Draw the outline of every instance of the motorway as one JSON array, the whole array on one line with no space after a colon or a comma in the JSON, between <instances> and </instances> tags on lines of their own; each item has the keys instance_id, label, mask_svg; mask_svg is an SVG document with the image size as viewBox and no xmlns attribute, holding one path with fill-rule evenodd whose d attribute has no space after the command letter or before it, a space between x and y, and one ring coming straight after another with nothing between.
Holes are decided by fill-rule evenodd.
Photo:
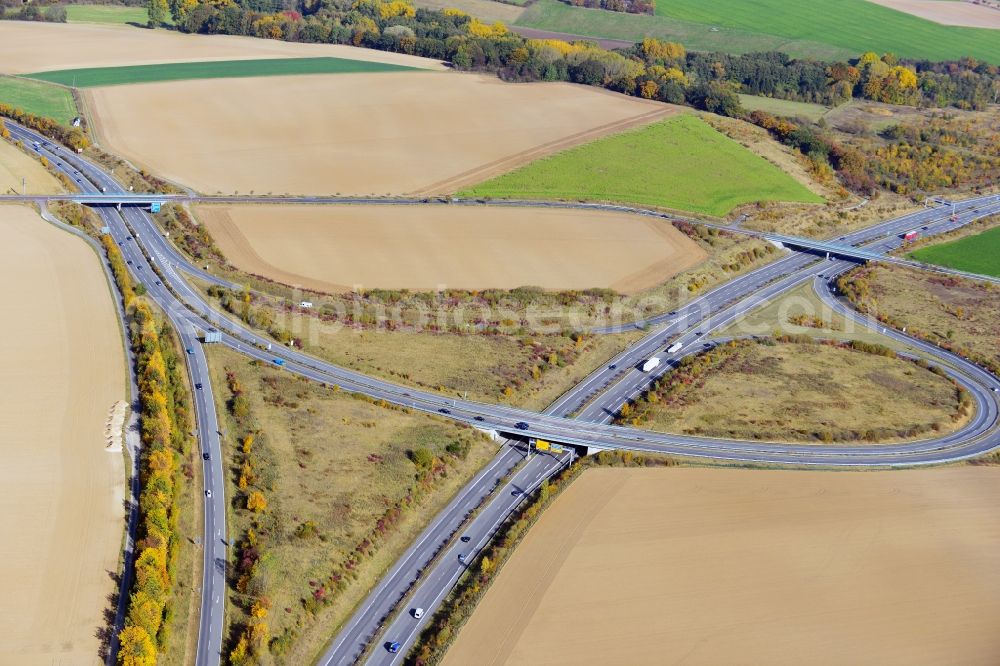
<instances>
[{"instance_id":1,"label":"motorway","mask_svg":"<svg viewBox=\"0 0 1000 666\"><path fill-rule=\"evenodd\" d=\"M700 352L719 341L703 342L710 334L812 278L830 307L859 324L884 330L881 324L873 322L835 300L828 288L836 276L857 265L847 261L826 261L803 255L790 255L743 278L755 286L749 295L713 315L707 302L723 303L735 293L747 293L730 282L678 309L676 313L658 319L661 326L597 371L551 406L547 412L568 416L581 406L576 419L608 422L620 406L646 389L650 383L686 355ZM508 492L514 481L494 497L481 514L474 517L462 531L478 546L472 549L453 542L411 593L404 608L387 624L384 617L393 606L383 598L397 581L385 581L376 587L365 604L344 627L319 662L324 666L354 663L369 641L384 626L382 645L376 645L367 659L368 664L399 664L468 562L478 554L480 541L492 535L498 525L496 517L511 514L521 498ZM870 250L887 251L899 245L899 235L920 223L931 234L955 227L941 211L923 212L881 225L878 231L867 229L842 238L847 242L868 244ZM974 388L976 380L986 386L995 380L986 372L956 356L944 353L945 359L960 369L959 373L945 366L947 374L978 396L975 421L962 430L967 432L987 430L997 422L997 403ZM940 349L892 330L892 337L931 356L943 357ZM542 457L525 477L538 481L557 471L559 465ZM962 223L967 223L1000 207L979 206L979 202L964 207ZM653 373L644 373L635 366L653 354L665 358L665 363ZM681 341L685 347L672 355L659 348ZM454 518L442 516L440 521L454 533ZM386 648L391 641L400 643L399 653L390 653ZM397 563L397 567L415 559L410 551ZM426 612L423 618L415 618L412 609L420 607ZM610 382L606 376L612 365L619 373ZM378 598L383 596L382 617L370 609L378 609ZM394 601L402 596L401 588L387 596ZM464 563L457 560L458 552L466 555ZM599 399L586 402L595 393ZM401 573L395 566L391 573Z\"/></svg>"},{"instance_id":2,"label":"motorway","mask_svg":"<svg viewBox=\"0 0 1000 666\"><path fill-rule=\"evenodd\" d=\"M969 377L955 360L934 347L928 351L952 364L977 400L978 417L959 433L937 439L883 446L817 446L735 441L664 434L603 424L627 395L647 384L651 377L630 370L653 350L682 336L688 353L708 332L707 318L718 329L718 317L735 317L820 273L846 269L848 262L825 262L810 254L793 254L740 277L670 313L651 320L653 330L639 343L594 373L542 415L509 407L452 399L362 375L285 348L268 351L269 340L216 311L186 282L181 273L212 277L188 263L160 232L149 215L139 208L97 208L129 263L134 276L146 286L150 297L165 310L188 348L191 378L204 384L196 399L200 445L210 456L203 469L206 488L213 492L206 500L205 572L198 664L219 663L224 606L226 546L224 482L216 418L203 354L194 342L199 332L214 326L223 332L223 343L262 362L283 359L287 371L422 411L441 414L501 434L535 437L592 448L615 448L737 461L801 465L850 466L899 466L937 463L975 456L1000 445L997 429L996 378L984 373ZM461 570L457 549L467 549L467 563L492 531L490 527L510 511L534 486L565 461L538 454L521 461L509 482L484 505L497 478L511 470L523 454L508 444L486 470L480 473L431 524L380 584L389 582L384 597L362 605L344 629L357 625L359 641L338 638L320 663L351 663L361 643L378 630L400 593L390 587L403 582L408 590L417 572L422 572L421 582L413 591L414 599L427 599L428 616ZM77 155L54 147L46 150L50 161L80 183L85 191L123 192L121 186L109 175ZM948 212L934 207L839 238L837 242L853 244L885 240L917 226L943 225ZM1000 208L996 197L977 197L956 205L961 224ZM448 540L472 509L483 506L464 530L471 546ZM26 144L48 140L8 122L12 134ZM446 543L450 545L433 568L424 571L425 563ZM420 627L415 619L407 627L409 642ZM376 650L372 658L377 664L389 654ZM152 263L157 265L161 279L153 274ZM604 399L602 389L612 389Z\"/></svg>"}]
</instances>

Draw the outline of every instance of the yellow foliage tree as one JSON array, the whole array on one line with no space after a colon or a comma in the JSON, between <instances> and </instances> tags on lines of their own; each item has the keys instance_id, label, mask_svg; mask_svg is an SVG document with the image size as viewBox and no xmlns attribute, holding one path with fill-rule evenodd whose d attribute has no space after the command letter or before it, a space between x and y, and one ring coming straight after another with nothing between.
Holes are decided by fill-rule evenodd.
<instances>
[{"instance_id":1,"label":"yellow foliage tree","mask_svg":"<svg viewBox=\"0 0 1000 666\"><path fill-rule=\"evenodd\" d=\"M250 493L247 499L247 509L257 512L263 512L267 507L267 501L263 494L259 491L254 490Z\"/></svg>"},{"instance_id":2,"label":"yellow foliage tree","mask_svg":"<svg viewBox=\"0 0 1000 666\"><path fill-rule=\"evenodd\" d=\"M127 620L128 624L140 627L150 636L155 636L159 630L163 617L163 607L158 601L150 597L146 593L139 591L131 595Z\"/></svg>"},{"instance_id":3,"label":"yellow foliage tree","mask_svg":"<svg viewBox=\"0 0 1000 666\"><path fill-rule=\"evenodd\" d=\"M675 60L683 58L687 55L684 46L678 43L661 41L654 38L645 38L642 43L642 50L647 59L670 60Z\"/></svg>"},{"instance_id":4,"label":"yellow foliage tree","mask_svg":"<svg viewBox=\"0 0 1000 666\"><path fill-rule=\"evenodd\" d=\"M488 38L494 38L501 37L508 32L504 23L497 21L491 25L483 22L476 18L472 18L467 26L468 32L475 37Z\"/></svg>"},{"instance_id":5,"label":"yellow foliage tree","mask_svg":"<svg viewBox=\"0 0 1000 666\"><path fill-rule=\"evenodd\" d=\"M118 655L118 661L121 666L153 666L156 662L156 651L154 643L148 633L141 627L133 625L125 627L119 635L120 645Z\"/></svg>"},{"instance_id":6,"label":"yellow foliage tree","mask_svg":"<svg viewBox=\"0 0 1000 666\"><path fill-rule=\"evenodd\" d=\"M640 93L643 98L650 99L654 99L659 91L659 87L655 81L647 80L641 84Z\"/></svg>"}]
</instances>

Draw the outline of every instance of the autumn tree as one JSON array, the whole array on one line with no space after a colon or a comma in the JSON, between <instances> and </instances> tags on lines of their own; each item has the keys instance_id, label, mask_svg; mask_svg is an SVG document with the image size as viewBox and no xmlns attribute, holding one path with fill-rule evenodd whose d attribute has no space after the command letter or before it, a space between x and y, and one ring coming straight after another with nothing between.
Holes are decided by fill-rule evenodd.
<instances>
[{"instance_id":1,"label":"autumn tree","mask_svg":"<svg viewBox=\"0 0 1000 666\"><path fill-rule=\"evenodd\" d=\"M154 28L160 26L165 22L168 12L167 0L149 0L148 5L148 26Z\"/></svg>"},{"instance_id":2,"label":"autumn tree","mask_svg":"<svg viewBox=\"0 0 1000 666\"><path fill-rule=\"evenodd\" d=\"M153 666L156 662L156 651L153 641L147 632L141 627L131 625L125 627L119 635L120 646L118 653L118 661L121 666Z\"/></svg>"},{"instance_id":3,"label":"autumn tree","mask_svg":"<svg viewBox=\"0 0 1000 666\"><path fill-rule=\"evenodd\" d=\"M264 495L259 491L255 490L250 492L247 498L247 509L256 512L263 512L267 507L267 501Z\"/></svg>"}]
</instances>

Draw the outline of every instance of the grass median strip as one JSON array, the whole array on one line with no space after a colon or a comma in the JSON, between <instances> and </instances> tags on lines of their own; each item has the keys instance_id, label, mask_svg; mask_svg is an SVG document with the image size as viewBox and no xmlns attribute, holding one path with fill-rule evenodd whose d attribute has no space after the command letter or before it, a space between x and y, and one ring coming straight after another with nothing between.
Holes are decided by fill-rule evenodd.
<instances>
[{"instance_id":1,"label":"grass median strip","mask_svg":"<svg viewBox=\"0 0 1000 666\"><path fill-rule=\"evenodd\" d=\"M23 75L27 78L81 88L195 79L236 78L319 74L394 72L410 70L411 68L399 65L329 57L287 58L171 63L117 67L100 67L39 72Z\"/></svg>"}]
</instances>

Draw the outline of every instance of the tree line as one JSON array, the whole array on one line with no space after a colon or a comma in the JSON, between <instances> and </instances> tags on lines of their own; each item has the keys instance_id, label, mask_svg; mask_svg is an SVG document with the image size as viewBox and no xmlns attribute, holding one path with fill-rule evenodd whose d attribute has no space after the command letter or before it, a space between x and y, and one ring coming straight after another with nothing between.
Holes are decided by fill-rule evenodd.
<instances>
[{"instance_id":1,"label":"tree line","mask_svg":"<svg viewBox=\"0 0 1000 666\"><path fill-rule=\"evenodd\" d=\"M190 442L186 434L191 421L190 400L178 355L176 341L167 323L159 324L147 302L137 298L137 286L132 282L120 250L109 235L103 235L101 240L128 314L129 341L135 355L139 390L141 451L139 470L142 491L139 498L139 525L136 543L137 556L124 626L119 635L118 663L124 666L145 666L154 664L169 640L173 611L173 596L180 539L178 532L179 498L188 471L182 463L190 454Z\"/></svg>"},{"instance_id":2,"label":"tree line","mask_svg":"<svg viewBox=\"0 0 1000 666\"><path fill-rule=\"evenodd\" d=\"M451 61L459 69L495 72L508 80L565 80L603 87L627 94L687 104L728 115L741 115L736 91L793 100L835 104L855 98L886 102L980 109L1000 99L1000 71L997 66L970 58L947 62L901 60L890 54L865 53L853 61L827 62L793 58L778 52L741 54L687 52L682 46L649 38L626 49L606 50L591 42L525 38L508 30L501 22L487 24L459 10L415 8L408 0L238 0L225 2L190 0L150 0L150 21L155 25L169 15L182 31L212 34L235 34L290 41L348 44ZM629 12L635 3L622 0L574 0L582 2L618 2Z\"/></svg>"}]
</instances>

